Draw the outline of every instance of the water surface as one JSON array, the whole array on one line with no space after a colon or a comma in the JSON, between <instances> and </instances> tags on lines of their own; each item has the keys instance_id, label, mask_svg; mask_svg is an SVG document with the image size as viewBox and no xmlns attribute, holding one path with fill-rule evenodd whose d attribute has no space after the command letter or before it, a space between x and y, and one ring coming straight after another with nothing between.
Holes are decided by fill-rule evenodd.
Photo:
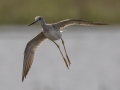
<instances>
[{"instance_id":1,"label":"water surface","mask_svg":"<svg viewBox=\"0 0 120 90\"><path fill-rule=\"evenodd\" d=\"M32 67L23 83L22 82L22 76L23 56L24 50L27 43L30 40L39 33L41 28L38 26L33 26L29 27L25 26L0 26L0 51L1 49L0 56L0 90L120 90L120 28L119 26L103 27L78 27L80 26L66 28L67 31L63 33L63 39L64 39L67 51L72 64L71 65L69 70L67 69L60 53L56 45L49 40L42 44L42 46L37 49ZM56 41L60 46L63 52L64 52L63 47L60 40L59 40L57 41Z\"/></svg>"}]
</instances>

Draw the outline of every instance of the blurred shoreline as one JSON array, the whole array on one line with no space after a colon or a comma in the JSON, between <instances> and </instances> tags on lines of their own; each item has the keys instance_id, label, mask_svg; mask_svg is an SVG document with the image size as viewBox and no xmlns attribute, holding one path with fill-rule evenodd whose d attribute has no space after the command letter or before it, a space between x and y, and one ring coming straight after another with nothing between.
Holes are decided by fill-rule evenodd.
<instances>
[{"instance_id":1,"label":"blurred shoreline","mask_svg":"<svg viewBox=\"0 0 120 90\"><path fill-rule=\"evenodd\" d=\"M115 24L119 24L120 22L120 10L119 12L120 4L120 0L84 0L86 1L80 0L62 0L58 1L54 0L50 1L46 0L31 0L27 1L19 0L13 0L9 2L8 0L1 0L0 3L0 23L1 25L10 24L26 24L31 22L34 21L34 17L40 15L38 16L43 16L46 22L51 23L57 22L66 19L78 19L90 21L106 23Z\"/></svg>"}]
</instances>

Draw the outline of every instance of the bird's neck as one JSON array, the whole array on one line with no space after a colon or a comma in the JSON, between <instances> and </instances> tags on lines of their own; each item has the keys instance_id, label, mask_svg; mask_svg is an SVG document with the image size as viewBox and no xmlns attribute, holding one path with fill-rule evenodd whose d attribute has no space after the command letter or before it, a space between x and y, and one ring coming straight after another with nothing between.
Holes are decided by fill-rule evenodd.
<instances>
[{"instance_id":1,"label":"bird's neck","mask_svg":"<svg viewBox=\"0 0 120 90\"><path fill-rule=\"evenodd\" d=\"M44 21L41 23L39 24L43 27L41 28L44 28L46 27L46 23Z\"/></svg>"}]
</instances>

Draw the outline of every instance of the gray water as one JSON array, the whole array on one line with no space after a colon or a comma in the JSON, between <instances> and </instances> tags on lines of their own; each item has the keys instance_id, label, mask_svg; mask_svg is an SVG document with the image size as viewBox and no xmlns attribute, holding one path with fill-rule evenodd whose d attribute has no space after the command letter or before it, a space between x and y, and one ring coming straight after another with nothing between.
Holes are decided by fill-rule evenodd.
<instances>
[{"instance_id":1,"label":"gray water","mask_svg":"<svg viewBox=\"0 0 120 90\"><path fill-rule=\"evenodd\" d=\"M38 26L33 26L29 27L25 26L0 26L0 90L120 90L120 27L118 26L113 26L105 27L107 26L95 27L84 27L82 26L70 27L66 29L67 31L63 33L62 39L63 38L64 39L66 47L69 57L71 61L71 65L69 70L67 69L60 53L58 49L54 43L49 40L42 44L42 46L37 49L32 66L26 78L22 84L22 75L23 59L23 55L25 47L28 41L30 40L39 33L41 28ZM60 40L59 40L57 41L56 41L60 46L63 52L64 52L63 47Z\"/></svg>"}]
</instances>

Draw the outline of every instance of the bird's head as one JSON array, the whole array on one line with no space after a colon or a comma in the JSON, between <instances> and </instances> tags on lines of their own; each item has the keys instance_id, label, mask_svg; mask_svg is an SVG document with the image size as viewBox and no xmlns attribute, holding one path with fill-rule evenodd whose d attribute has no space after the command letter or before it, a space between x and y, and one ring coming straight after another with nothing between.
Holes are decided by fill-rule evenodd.
<instances>
[{"instance_id":1,"label":"bird's head","mask_svg":"<svg viewBox=\"0 0 120 90\"><path fill-rule=\"evenodd\" d=\"M35 19L36 20L27 26L30 26L36 23L37 22L41 23L40 24L44 23L44 19L40 16L36 16Z\"/></svg>"}]
</instances>

